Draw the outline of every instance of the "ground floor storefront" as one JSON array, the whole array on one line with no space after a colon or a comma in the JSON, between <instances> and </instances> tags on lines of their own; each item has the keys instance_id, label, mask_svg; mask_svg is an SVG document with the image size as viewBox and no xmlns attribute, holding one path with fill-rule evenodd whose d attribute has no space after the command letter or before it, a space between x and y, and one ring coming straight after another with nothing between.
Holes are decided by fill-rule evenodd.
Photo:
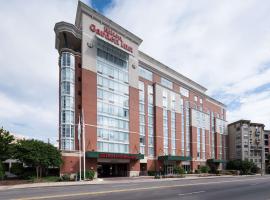
<instances>
[{"instance_id":1,"label":"ground floor storefront","mask_svg":"<svg viewBox=\"0 0 270 200\"><path fill-rule=\"evenodd\" d=\"M93 151L89 152L86 152L86 157L85 164L86 170L91 170L95 171L95 177L101 178L112 177L121 177L144 176L156 174L169 175L174 175L177 168L182 167L185 173L193 172L201 166L209 165L209 167L223 168L220 160L211 160L210 165L205 161L195 161L190 158L192 157L165 155L167 156L159 156L156 158L148 158L141 154L132 154L110 153L98 152ZM72 153L63 155L64 162L59 173L64 174L74 174L79 173L80 165L83 171L83 159L81 156L81 166L80 163L80 158L79 154Z\"/></svg>"}]
</instances>

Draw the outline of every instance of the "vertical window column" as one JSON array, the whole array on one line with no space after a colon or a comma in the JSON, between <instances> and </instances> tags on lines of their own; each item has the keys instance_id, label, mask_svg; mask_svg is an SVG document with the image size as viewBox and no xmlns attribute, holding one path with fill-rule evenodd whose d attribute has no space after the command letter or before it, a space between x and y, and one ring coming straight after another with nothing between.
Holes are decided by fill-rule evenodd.
<instances>
[{"instance_id":1,"label":"vertical window column","mask_svg":"<svg viewBox=\"0 0 270 200\"><path fill-rule=\"evenodd\" d=\"M97 150L102 152L129 153L129 92L128 78L129 80L128 71L128 54L101 40L98 40L97 47L97 104L98 108L97 113L97 124L98 128L97 133Z\"/></svg>"},{"instance_id":2,"label":"vertical window column","mask_svg":"<svg viewBox=\"0 0 270 200\"><path fill-rule=\"evenodd\" d=\"M187 100L185 103L186 122L186 156L190 156L190 120L189 107L189 103Z\"/></svg>"},{"instance_id":3,"label":"vertical window column","mask_svg":"<svg viewBox=\"0 0 270 200\"><path fill-rule=\"evenodd\" d=\"M145 154L145 112L144 107L145 109L145 103L144 105L145 100L144 95L145 97L144 83L140 81L139 84L139 104L140 120L140 152L141 154Z\"/></svg>"},{"instance_id":4,"label":"vertical window column","mask_svg":"<svg viewBox=\"0 0 270 200\"><path fill-rule=\"evenodd\" d=\"M171 153L172 155L176 155L176 114L173 110L171 113Z\"/></svg>"},{"instance_id":5,"label":"vertical window column","mask_svg":"<svg viewBox=\"0 0 270 200\"><path fill-rule=\"evenodd\" d=\"M201 159L200 156L201 156L200 154L201 152L201 148L200 150L201 146L201 137L200 139L201 135L201 129L199 128L197 128L197 159L200 160Z\"/></svg>"},{"instance_id":6,"label":"vertical window column","mask_svg":"<svg viewBox=\"0 0 270 200\"><path fill-rule=\"evenodd\" d=\"M206 158L205 150L206 150L205 134L205 129L203 127L202 132L202 159L205 160Z\"/></svg>"},{"instance_id":7,"label":"vertical window column","mask_svg":"<svg viewBox=\"0 0 270 200\"><path fill-rule=\"evenodd\" d=\"M74 87L75 73L75 59L74 55L68 52L62 52L61 57L61 66L60 64L61 71L60 80L61 84L60 99L60 113L61 111L60 118L60 128L61 126L60 133L61 146L60 149L63 150L69 150L71 151L75 149L74 140L75 114L75 104L74 91L75 85Z\"/></svg>"},{"instance_id":8,"label":"vertical window column","mask_svg":"<svg viewBox=\"0 0 270 200\"><path fill-rule=\"evenodd\" d=\"M185 124L184 122L185 118L184 113L185 109L184 111L183 99L179 100L182 102L180 102L181 108L181 155L184 156L185 142Z\"/></svg>"},{"instance_id":9,"label":"vertical window column","mask_svg":"<svg viewBox=\"0 0 270 200\"><path fill-rule=\"evenodd\" d=\"M215 123L214 116L214 112L211 112L211 134L212 138L211 145L211 154L212 158L213 158L217 157L215 155Z\"/></svg>"},{"instance_id":10,"label":"vertical window column","mask_svg":"<svg viewBox=\"0 0 270 200\"><path fill-rule=\"evenodd\" d=\"M169 154L168 149L169 138L168 135L168 112L166 108L164 108L163 111L163 137L164 141L163 139L164 149L164 155L168 155Z\"/></svg>"},{"instance_id":11,"label":"vertical window column","mask_svg":"<svg viewBox=\"0 0 270 200\"><path fill-rule=\"evenodd\" d=\"M148 156L153 157L154 155L154 113L153 96L153 87L152 85L148 85Z\"/></svg>"},{"instance_id":12,"label":"vertical window column","mask_svg":"<svg viewBox=\"0 0 270 200\"><path fill-rule=\"evenodd\" d=\"M163 100L162 98L163 102L163 148L164 152L163 150L164 155L168 155L169 151L168 153L168 145L169 141L167 140L169 140L168 133L168 110L167 112L168 104L168 96L167 96L168 94L166 90L163 90Z\"/></svg>"}]
</instances>

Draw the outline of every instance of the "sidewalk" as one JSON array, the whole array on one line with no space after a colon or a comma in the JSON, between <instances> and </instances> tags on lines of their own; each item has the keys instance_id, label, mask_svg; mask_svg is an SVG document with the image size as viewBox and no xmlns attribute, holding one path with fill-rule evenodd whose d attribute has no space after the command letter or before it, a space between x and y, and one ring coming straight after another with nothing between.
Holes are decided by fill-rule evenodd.
<instances>
[{"instance_id":1,"label":"sidewalk","mask_svg":"<svg viewBox=\"0 0 270 200\"><path fill-rule=\"evenodd\" d=\"M62 182L56 182L38 183L22 184L14 185L0 186L0 191L2 190L17 189L29 188L48 187L71 186L85 185L102 184L109 184L130 183L151 182L160 182L165 181L186 180L205 179L226 178L230 178L235 177L237 176L228 175L224 175L222 176L207 176L203 177L193 176L189 176L182 178L171 178L155 179L152 177L147 176L143 177L128 177L122 178L124 177L118 178L111 178L99 179L95 179L92 181ZM246 175L244 176L239 176L239 178L242 177L251 177L260 176L258 175Z\"/></svg>"}]
</instances>

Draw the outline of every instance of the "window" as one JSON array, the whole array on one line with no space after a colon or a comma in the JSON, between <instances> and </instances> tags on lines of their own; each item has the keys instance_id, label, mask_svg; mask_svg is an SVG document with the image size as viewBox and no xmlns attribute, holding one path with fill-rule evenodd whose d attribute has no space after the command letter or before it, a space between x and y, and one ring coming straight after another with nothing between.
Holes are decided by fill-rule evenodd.
<instances>
[{"instance_id":1,"label":"window","mask_svg":"<svg viewBox=\"0 0 270 200\"><path fill-rule=\"evenodd\" d=\"M175 112L171 112L171 153L172 155L176 155L176 114Z\"/></svg>"},{"instance_id":2,"label":"window","mask_svg":"<svg viewBox=\"0 0 270 200\"><path fill-rule=\"evenodd\" d=\"M75 66L75 58L72 53L67 52L63 52L61 55L61 72L60 70L61 76L61 99L60 104L61 112L61 116L60 127L61 125L60 133L61 139L60 137L61 144L60 148L63 150L74 150L74 116L74 107L75 109L74 96L75 95L74 88L75 74L74 70Z\"/></svg>"},{"instance_id":3,"label":"window","mask_svg":"<svg viewBox=\"0 0 270 200\"><path fill-rule=\"evenodd\" d=\"M153 79L153 73L146 69L140 66L139 67L139 76L140 76L148 80L152 81Z\"/></svg>"},{"instance_id":4,"label":"window","mask_svg":"<svg viewBox=\"0 0 270 200\"><path fill-rule=\"evenodd\" d=\"M174 110L175 110L175 102L176 104L175 98L175 94L173 93L171 93L171 109Z\"/></svg>"},{"instance_id":5,"label":"window","mask_svg":"<svg viewBox=\"0 0 270 200\"><path fill-rule=\"evenodd\" d=\"M188 101L185 102L185 106L186 120L185 118L186 124L186 142L185 140L186 144L185 142L186 146L186 156L190 156L190 138L191 140L190 135L190 115L189 110L190 106Z\"/></svg>"},{"instance_id":6,"label":"window","mask_svg":"<svg viewBox=\"0 0 270 200\"><path fill-rule=\"evenodd\" d=\"M163 143L164 151L164 155L168 155L169 151L168 150L169 137L168 136L168 112L165 107L163 110Z\"/></svg>"},{"instance_id":7,"label":"window","mask_svg":"<svg viewBox=\"0 0 270 200\"><path fill-rule=\"evenodd\" d=\"M180 87L180 93L182 96L189 97L189 91L186 89L182 87Z\"/></svg>"},{"instance_id":8,"label":"window","mask_svg":"<svg viewBox=\"0 0 270 200\"><path fill-rule=\"evenodd\" d=\"M98 100L97 107L97 122L98 126L97 135L97 145L98 151L104 152L127 153L129 152L129 103L128 68L128 54L103 41L98 40L97 74L97 86L98 84L97 93ZM140 111L144 112L143 106L140 102ZM144 119L144 116L139 118Z\"/></svg>"},{"instance_id":9,"label":"window","mask_svg":"<svg viewBox=\"0 0 270 200\"><path fill-rule=\"evenodd\" d=\"M180 101L181 109L182 107L181 112L181 155L184 156L185 139L185 124L184 119L185 121L184 110L185 112L183 104L183 99L181 99Z\"/></svg>"},{"instance_id":10,"label":"window","mask_svg":"<svg viewBox=\"0 0 270 200\"><path fill-rule=\"evenodd\" d=\"M200 98L200 104L204 103L202 102L202 98Z\"/></svg>"},{"instance_id":11,"label":"window","mask_svg":"<svg viewBox=\"0 0 270 200\"><path fill-rule=\"evenodd\" d=\"M154 122L154 114L153 97L153 87L152 85L148 85L148 156L153 157L154 155Z\"/></svg>"},{"instance_id":12,"label":"window","mask_svg":"<svg viewBox=\"0 0 270 200\"><path fill-rule=\"evenodd\" d=\"M201 129L199 128L197 128L197 159L200 160L201 159L200 155L201 149L201 138L200 140L201 136Z\"/></svg>"},{"instance_id":13,"label":"window","mask_svg":"<svg viewBox=\"0 0 270 200\"><path fill-rule=\"evenodd\" d=\"M194 100L196 103L198 99L197 96L194 96Z\"/></svg>"},{"instance_id":14,"label":"window","mask_svg":"<svg viewBox=\"0 0 270 200\"><path fill-rule=\"evenodd\" d=\"M163 107L166 108L167 108L167 91L163 90L163 91L162 95L163 93L162 101L163 99L162 103L163 101Z\"/></svg>"},{"instance_id":15,"label":"window","mask_svg":"<svg viewBox=\"0 0 270 200\"><path fill-rule=\"evenodd\" d=\"M161 84L166 87L172 89L173 87L173 83L170 81L164 78L161 78Z\"/></svg>"}]
</instances>

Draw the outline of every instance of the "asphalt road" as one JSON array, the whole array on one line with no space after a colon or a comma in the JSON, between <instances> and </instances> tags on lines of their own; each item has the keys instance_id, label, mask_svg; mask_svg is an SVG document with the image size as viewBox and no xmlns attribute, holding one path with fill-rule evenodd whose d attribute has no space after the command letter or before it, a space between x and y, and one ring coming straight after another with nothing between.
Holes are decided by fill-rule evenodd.
<instances>
[{"instance_id":1,"label":"asphalt road","mask_svg":"<svg viewBox=\"0 0 270 200\"><path fill-rule=\"evenodd\" d=\"M241 177L225 178L221 177L212 179L206 179L188 180L186 179L170 181L158 181L150 182L146 181L125 183L119 183L73 186L44 187L40 188L14 189L4 191L0 191L0 200L17 199L25 200L40 199L71 200L84 200L88 199L107 200L159 200L163 199L170 200L182 199L189 200L236 200L270 200L270 176L259 177L258 175L253 177Z\"/></svg>"}]
</instances>

